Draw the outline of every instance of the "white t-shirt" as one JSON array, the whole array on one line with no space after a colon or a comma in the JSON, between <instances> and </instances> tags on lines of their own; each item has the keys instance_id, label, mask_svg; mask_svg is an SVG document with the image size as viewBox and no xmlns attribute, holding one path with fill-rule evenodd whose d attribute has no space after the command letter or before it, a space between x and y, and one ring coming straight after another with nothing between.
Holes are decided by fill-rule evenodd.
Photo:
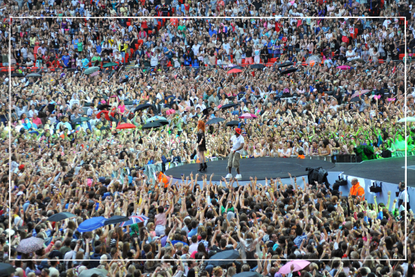
<instances>
[{"instance_id":1,"label":"white t-shirt","mask_svg":"<svg viewBox=\"0 0 415 277\"><path fill-rule=\"evenodd\" d=\"M242 135L239 135L237 138L236 135L234 135L231 137L232 145L233 143L231 150L232 151L233 151L240 148L243 143L244 143L244 139ZM240 151L236 151L237 153L241 153L241 150L243 149L238 150Z\"/></svg>"}]
</instances>

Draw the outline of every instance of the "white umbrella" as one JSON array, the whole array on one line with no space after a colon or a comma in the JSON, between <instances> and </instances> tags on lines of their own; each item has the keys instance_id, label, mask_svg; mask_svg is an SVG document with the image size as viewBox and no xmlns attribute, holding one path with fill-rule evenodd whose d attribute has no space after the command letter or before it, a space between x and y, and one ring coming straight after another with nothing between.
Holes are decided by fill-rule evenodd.
<instances>
[{"instance_id":1,"label":"white umbrella","mask_svg":"<svg viewBox=\"0 0 415 277\"><path fill-rule=\"evenodd\" d=\"M399 123L406 122L415 122L415 117L405 117L407 118L403 118L398 121Z\"/></svg>"}]
</instances>

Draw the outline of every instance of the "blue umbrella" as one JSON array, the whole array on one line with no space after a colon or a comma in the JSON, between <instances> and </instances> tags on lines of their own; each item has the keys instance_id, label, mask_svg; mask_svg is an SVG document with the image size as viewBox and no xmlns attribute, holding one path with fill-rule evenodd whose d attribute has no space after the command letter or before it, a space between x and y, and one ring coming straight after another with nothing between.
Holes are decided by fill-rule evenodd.
<instances>
[{"instance_id":1,"label":"blue umbrella","mask_svg":"<svg viewBox=\"0 0 415 277\"><path fill-rule=\"evenodd\" d=\"M94 217L85 221L80 224L77 230L82 233L92 231L104 226L105 222L107 219L103 217Z\"/></svg>"},{"instance_id":2,"label":"blue umbrella","mask_svg":"<svg viewBox=\"0 0 415 277\"><path fill-rule=\"evenodd\" d=\"M171 242L173 246L178 243L182 243L184 245L188 245L188 244L182 241L176 240L175 240L171 241Z\"/></svg>"},{"instance_id":3,"label":"blue umbrella","mask_svg":"<svg viewBox=\"0 0 415 277\"><path fill-rule=\"evenodd\" d=\"M35 131L29 131L30 134L34 134L39 135L39 132Z\"/></svg>"}]
</instances>

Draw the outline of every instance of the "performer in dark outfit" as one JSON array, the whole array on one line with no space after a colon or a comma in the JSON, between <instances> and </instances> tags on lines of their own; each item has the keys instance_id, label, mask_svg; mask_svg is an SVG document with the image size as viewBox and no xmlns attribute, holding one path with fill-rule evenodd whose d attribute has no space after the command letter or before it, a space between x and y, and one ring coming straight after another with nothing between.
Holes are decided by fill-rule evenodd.
<instances>
[{"instance_id":1,"label":"performer in dark outfit","mask_svg":"<svg viewBox=\"0 0 415 277\"><path fill-rule=\"evenodd\" d=\"M200 167L199 171L205 171L207 167L206 163L205 152L207 150L206 147L205 127L205 123L201 120L198 121L197 130L198 130L197 137L197 146L199 159L200 163Z\"/></svg>"}]
</instances>

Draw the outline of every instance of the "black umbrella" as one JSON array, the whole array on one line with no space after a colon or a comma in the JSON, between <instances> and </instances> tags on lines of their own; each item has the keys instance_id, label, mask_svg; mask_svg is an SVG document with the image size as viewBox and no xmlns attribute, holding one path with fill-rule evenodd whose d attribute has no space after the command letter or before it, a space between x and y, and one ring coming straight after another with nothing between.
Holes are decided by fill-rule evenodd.
<instances>
[{"instance_id":1,"label":"black umbrella","mask_svg":"<svg viewBox=\"0 0 415 277\"><path fill-rule=\"evenodd\" d=\"M13 73L12 72L11 77L25 77L25 75L21 73Z\"/></svg>"},{"instance_id":2,"label":"black umbrella","mask_svg":"<svg viewBox=\"0 0 415 277\"><path fill-rule=\"evenodd\" d=\"M285 62L283 63L278 64L278 67L281 68L291 66L295 64L292 62Z\"/></svg>"},{"instance_id":3,"label":"black umbrella","mask_svg":"<svg viewBox=\"0 0 415 277\"><path fill-rule=\"evenodd\" d=\"M164 119L159 119L161 120L152 121L155 122L160 123L162 126L170 124L168 123L170 122Z\"/></svg>"},{"instance_id":4,"label":"black umbrella","mask_svg":"<svg viewBox=\"0 0 415 277\"><path fill-rule=\"evenodd\" d=\"M362 100L358 97L355 97L351 99L350 102L359 102Z\"/></svg>"},{"instance_id":5,"label":"black umbrella","mask_svg":"<svg viewBox=\"0 0 415 277\"><path fill-rule=\"evenodd\" d=\"M210 107L209 107L207 108L202 111L203 115L204 115L208 116L210 114L208 113L214 110Z\"/></svg>"},{"instance_id":6,"label":"black umbrella","mask_svg":"<svg viewBox=\"0 0 415 277\"><path fill-rule=\"evenodd\" d=\"M205 124L215 124L226 120L223 118L214 118L210 120Z\"/></svg>"},{"instance_id":7,"label":"black umbrella","mask_svg":"<svg viewBox=\"0 0 415 277\"><path fill-rule=\"evenodd\" d=\"M0 263L0 275L1 277L5 276L9 276L15 272L16 271L14 267L11 264L7 263Z\"/></svg>"},{"instance_id":8,"label":"black umbrella","mask_svg":"<svg viewBox=\"0 0 415 277\"><path fill-rule=\"evenodd\" d=\"M148 123L142 126L142 129L149 129L162 127L162 124L160 122L156 121L153 122L149 123Z\"/></svg>"},{"instance_id":9,"label":"black umbrella","mask_svg":"<svg viewBox=\"0 0 415 277\"><path fill-rule=\"evenodd\" d=\"M299 69L298 68L294 68L293 67L289 68L285 70L281 71L281 75L290 73L295 72Z\"/></svg>"},{"instance_id":10,"label":"black umbrella","mask_svg":"<svg viewBox=\"0 0 415 277\"><path fill-rule=\"evenodd\" d=\"M224 105L220 108L223 110L224 110L237 106L237 104L233 103L228 104Z\"/></svg>"},{"instance_id":11,"label":"black umbrella","mask_svg":"<svg viewBox=\"0 0 415 277\"><path fill-rule=\"evenodd\" d=\"M216 254L214 255L207 261L209 265L218 266L226 266L227 264L231 264L235 262L235 260L239 259L240 257L239 252L235 250L228 250Z\"/></svg>"},{"instance_id":12,"label":"black umbrella","mask_svg":"<svg viewBox=\"0 0 415 277\"><path fill-rule=\"evenodd\" d=\"M226 126L238 126L240 122L238 121L231 121L227 123L226 122Z\"/></svg>"},{"instance_id":13,"label":"black umbrella","mask_svg":"<svg viewBox=\"0 0 415 277\"><path fill-rule=\"evenodd\" d=\"M234 277L259 277L263 276L261 275L257 272L253 272L247 271L249 272L242 272L235 275L232 276Z\"/></svg>"},{"instance_id":14,"label":"black umbrella","mask_svg":"<svg viewBox=\"0 0 415 277\"><path fill-rule=\"evenodd\" d=\"M48 103L47 108L50 114L51 113L55 110L56 105L54 104L49 104Z\"/></svg>"},{"instance_id":15,"label":"black umbrella","mask_svg":"<svg viewBox=\"0 0 415 277\"><path fill-rule=\"evenodd\" d=\"M265 65L261 64L255 64L251 65L251 68L254 69L261 69L265 68Z\"/></svg>"},{"instance_id":16,"label":"black umbrella","mask_svg":"<svg viewBox=\"0 0 415 277\"><path fill-rule=\"evenodd\" d=\"M146 103L144 104L139 105L135 108L134 112L135 112L146 109L152 106L151 104Z\"/></svg>"},{"instance_id":17,"label":"black umbrella","mask_svg":"<svg viewBox=\"0 0 415 277\"><path fill-rule=\"evenodd\" d=\"M241 66L236 65L238 66L234 66L230 68L233 69L239 69L243 70L245 68Z\"/></svg>"},{"instance_id":18,"label":"black umbrella","mask_svg":"<svg viewBox=\"0 0 415 277\"><path fill-rule=\"evenodd\" d=\"M113 225L124 222L130 220L129 217L123 216L119 216L115 215L110 218L106 220L105 219L104 226L109 225Z\"/></svg>"},{"instance_id":19,"label":"black umbrella","mask_svg":"<svg viewBox=\"0 0 415 277\"><path fill-rule=\"evenodd\" d=\"M67 212L63 212L55 214L51 216L46 220L53 222L61 221L65 219L74 217L77 215Z\"/></svg>"},{"instance_id":20,"label":"black umbrella","mask_svg":"<svg viewBox=\"0 0 415 277\"><path fill-rule=\"evenodd\" d=\"M111 106L107 104L100 104L102 105L98 105L98 109L100 110L104 110L109 108Z\"/></svg>"}]
</instances>

